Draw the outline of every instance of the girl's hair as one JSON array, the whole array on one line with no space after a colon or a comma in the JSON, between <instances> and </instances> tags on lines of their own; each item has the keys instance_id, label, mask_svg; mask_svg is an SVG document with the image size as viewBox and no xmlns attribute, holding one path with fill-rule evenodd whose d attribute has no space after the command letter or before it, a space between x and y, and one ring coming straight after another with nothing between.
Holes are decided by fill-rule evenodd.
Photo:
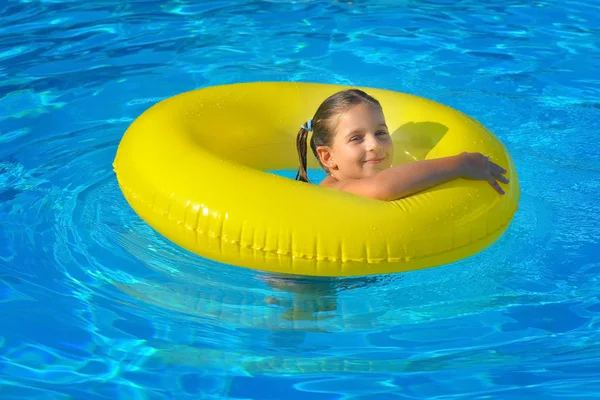
<instances>
[{"instance_id":1,"label":"girl's hair","mask_svg":"<svg viewBox=\"0 0 600 400\"><path fill-rule=\"evenodd\" d=\"M327 146L331 147L333 141L335 125L332 122L332 118L347 111L351 107L362 103L366 103L377 107L381 109L380 103L374 98L370 96L363 91L356 89L351 89L335 93L327 98L318 108L313 118L303 125L298 132L296 142L300 165L295 179L304 182L309 182L307 174L307 140L309 132L313 132L310 142L310 146L321 167L329 174L328 168L323 165L316 150L318 146Z\"/></svg>"}]
</instances>

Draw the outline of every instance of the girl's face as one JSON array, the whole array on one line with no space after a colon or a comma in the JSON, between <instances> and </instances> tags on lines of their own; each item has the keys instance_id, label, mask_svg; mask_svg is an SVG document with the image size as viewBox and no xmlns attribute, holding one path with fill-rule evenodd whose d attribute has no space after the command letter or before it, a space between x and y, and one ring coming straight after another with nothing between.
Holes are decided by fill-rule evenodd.
<instances>
[{"instance_id":1,"label":"girl's face","mask_svg":"<svg viewBox=\"0 0 600 400\"><path fill-rule=\"evenodd\" d=\"M317 148L321 161L329 170L330 174L338 180L367 178L373 176L379 172L390 167L393 159L393 144L382 111L377 107L367 103L361 103L351 108L331 123L337 123L334 130L333 142L331 147L321 146Z\"/></svg>"}]
</instances>

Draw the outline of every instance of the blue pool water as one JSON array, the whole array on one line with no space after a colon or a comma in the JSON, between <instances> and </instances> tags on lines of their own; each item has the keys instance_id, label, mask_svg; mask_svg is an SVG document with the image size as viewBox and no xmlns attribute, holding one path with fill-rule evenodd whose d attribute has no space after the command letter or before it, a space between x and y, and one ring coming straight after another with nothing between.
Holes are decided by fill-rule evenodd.
<instances>
[{"instance_id":1,"label":"blue pool water","mask_svg":"<svg viewBox=\"0 0 600 400\"><path fill-rule=\"evenodd\" d=\"M36 0L1 2L0 31L0 398L5 399L370 399L594 399L600 394L600 145L600 14L598 1L411 1L407 0L339 1L134 1L90 2ZM520 208L505 235L489 249L453 265L402 274L330 281L321 279L286 280L201 259L164 240L135 215L120 193L111 166L121 135L137 116L157 101L187 90L219 84L264 80L327 82L386 88L428 97L461 110L484 123L506 144L516 163L523 189Z\"/></svg>"}]
</instances>

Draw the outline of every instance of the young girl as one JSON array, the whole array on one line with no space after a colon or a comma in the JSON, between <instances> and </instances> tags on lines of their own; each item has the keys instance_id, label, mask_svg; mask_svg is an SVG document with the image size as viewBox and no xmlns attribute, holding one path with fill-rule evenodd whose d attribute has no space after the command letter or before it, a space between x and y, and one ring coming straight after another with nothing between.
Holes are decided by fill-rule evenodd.
<instances>
[{"instance_id":1,"label":"young girl","mask_svg":"<svg viewBox=\"0 0 600 400\"><path fill-rule=\"evenodd\" d=\"M303 125L297 135L297 147L300 163L296 180L309 182L307 175L307 139L309 132L313 132L310 144L312 150L322 167L328 174L320 185L376 199L389 201L406 197L439 184L459 178L487 180L498 193L505 194L498 182L507 183L506 170L479 153L462 153L458 155L444 158L411 162L391 167L394 149L380 103L361 90L353 89L336 93L328 98L321 104L313 118Z\"/></svg>"}]
</instances>

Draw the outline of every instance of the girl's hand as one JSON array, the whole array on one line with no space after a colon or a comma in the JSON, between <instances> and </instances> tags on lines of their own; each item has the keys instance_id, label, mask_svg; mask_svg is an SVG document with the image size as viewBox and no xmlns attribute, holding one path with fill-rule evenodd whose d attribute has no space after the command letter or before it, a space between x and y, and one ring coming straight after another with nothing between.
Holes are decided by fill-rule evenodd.
<instances>
[{"instance_id":1,"label":"girl's hand","mask_svg":"<svg viewBox=\"0 0 600 400\"><path fill-rule=\"evenodd\" d=\"M497 181L507 184L509 181L504 175L507 171L503 168L493 162L490 161L488 157L478 153L470 153L464 152L459 155L460 161L461 177L474 180L487 180L496 191L501 194L506 194Z\"/></svg>"}]
</instances>

